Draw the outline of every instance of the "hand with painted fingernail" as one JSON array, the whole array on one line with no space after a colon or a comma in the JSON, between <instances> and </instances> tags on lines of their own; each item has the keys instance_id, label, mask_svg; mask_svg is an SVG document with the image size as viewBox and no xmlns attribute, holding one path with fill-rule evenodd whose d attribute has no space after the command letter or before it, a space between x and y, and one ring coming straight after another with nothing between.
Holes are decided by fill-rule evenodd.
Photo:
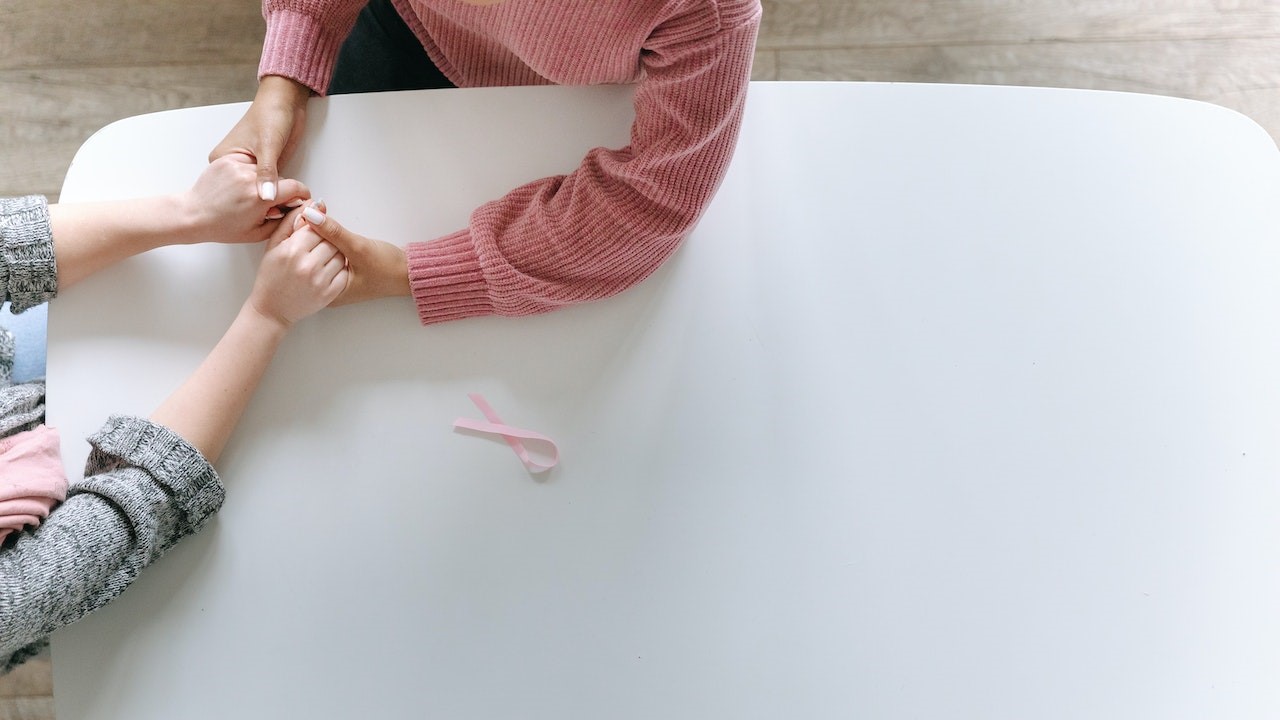
<instances>
[{"instance_id":1,"label":"hand with painted fingernail","mask_svg":"<svg viewBox=\"0 0 1280 720\"><path fill-rule=\"evenodd\" d=\"M309 88L290 79L278 76L265 76L260 82L258 91L248 111L209 155L210 163L228 154L239 153L250 157L255 166L255 180L257 196L264 201L280 204L285 200L284 180L279 177L279 167L289 159L301 138L305 125L306 105L311 93Z\"/></svg>"},{"instance_id":2,"label":"hand with painted fingernail","mask_svg":"<svg viewBox=\"0 0 1280 720\"><path fill-rule=\"evenodd\" d=\"M326 216L327 209L324 199L314 198L299 204L298 211L292 215L292 228L296 230L309 223L315 225L323 223Z\"/></svg>"},{"instance_id":3,"label":"hand with painted fingernail","mask_svg":"<svg viewBox=\"0 0 1280 720\"><path fill-rule=\"evenodd\" d=\"M334 305L350 304L384 297L411 296L407 259L403 248L383 241L372 239L353 233L332 219L325 210L322 202L305 205L294 219L295 233L310 229L336 247L346 258L350 276L344 291L333 301Z\"/></svg>"},{"instance_id":4,"label":"hand with painted fingernail","mask_svg":"<svg viewBox=\"0 0 1280 720\"><path fill-rule=\"evenodd\" d=\"M267 239L284 218L289 208L299 206L310 197L310 190L301 182L291 179L283 179L276 186L276 201L261 200L256 189L257 172L251 158L241 153L232 153L218 158L207 166L191 189L179 196L178 209L187 222L180 241L190 243L204 242L253 243Z\"/></svg>"}]
</instances>

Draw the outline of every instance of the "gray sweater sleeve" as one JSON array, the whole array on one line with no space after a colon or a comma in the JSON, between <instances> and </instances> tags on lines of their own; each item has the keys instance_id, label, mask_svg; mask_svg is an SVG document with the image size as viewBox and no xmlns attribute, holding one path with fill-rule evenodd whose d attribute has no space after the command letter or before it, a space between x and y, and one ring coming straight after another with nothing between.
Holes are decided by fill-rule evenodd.
<instances>
[{"instance_id":1,"label":"gray sweater sleeve","mask_svg":"<svg viewBox=\"0 0 1280 720\"><path fill-rule=\"evenodd\" d=\"M46 302L55 296L57 291L57 276L48 206L44 196L26 196L15 198L0 198L0 301L10 301L12 312L18 313Z\"/></svg>"},{"instance_id":2,"label":"gray sweater sleeve","mask_svg":"<svg viewBox=\"0 0 1280 720\"><path fill-rule=\"evenodd\" d=\"M139 418L113 417L89 440L93 447L83 480L72 483L67 499L33 532L19 533L0 549L0 673L6 672L44 647L52 630L74 622L118 596L142 570L182 538L198 531L223 503L224 489L214 469L195 448L169 429Z\"/></svg>"}]
</instances>

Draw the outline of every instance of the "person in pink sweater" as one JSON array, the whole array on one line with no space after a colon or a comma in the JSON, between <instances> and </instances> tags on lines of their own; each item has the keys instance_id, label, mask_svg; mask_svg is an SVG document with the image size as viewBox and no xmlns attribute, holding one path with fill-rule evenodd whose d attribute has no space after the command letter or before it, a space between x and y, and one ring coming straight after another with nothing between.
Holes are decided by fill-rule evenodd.
<instances>
[{"instance_id":1,"label":"person in pink sweater","mask_svg":"<svg viewBox=\"0 0 1280 720\"><path fill-rule=\"evenodd\" d=\"M259 71L260 88L248 111L209 157L243 151L256 159L264 199L274 194L279 165L286 162L301 136L307 99L313 93L425 88L563 84L637 83L630 145L619 149L593 148L572 173L535 180L475 209L467 226L442 237L409 243L405 248L354 234L314 207L305 212L317 231L347 255L352 278L338 304L389 296L412 296L423 325L483 315L530 315L615 294L643 280L672 255L708 205L726 171L738 136L761 11L759 0L375 0L366 7L364 0L263 0L267 29Z\"/></svg>"}]
</instances>

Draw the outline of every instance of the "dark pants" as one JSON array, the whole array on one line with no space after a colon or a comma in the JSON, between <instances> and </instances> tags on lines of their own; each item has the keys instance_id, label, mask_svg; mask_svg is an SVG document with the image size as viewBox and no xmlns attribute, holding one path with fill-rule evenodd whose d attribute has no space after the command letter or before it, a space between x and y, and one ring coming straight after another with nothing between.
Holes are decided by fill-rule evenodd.
<instances>
[{"instance_id":1,"label":"dark pants","mask_svg":"<svg viewBox=\"0 0 1280 720\"><path fill-rule=\"evenodd\" d=\"M392 6L390 0L371 0L359 13L355 26L341 48L329 89L329 94L425 89L450 88L455 87L435 66L422 47L421 43Z\"/></svg>"}]
</instances>

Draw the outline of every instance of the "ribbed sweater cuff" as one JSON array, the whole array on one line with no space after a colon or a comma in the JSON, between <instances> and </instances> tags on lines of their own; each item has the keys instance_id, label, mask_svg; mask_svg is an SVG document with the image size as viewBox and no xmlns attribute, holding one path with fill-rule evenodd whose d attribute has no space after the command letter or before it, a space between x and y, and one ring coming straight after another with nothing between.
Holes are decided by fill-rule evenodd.
<instances>
[{"instance_id":1,"label":"ribbed sweater cuff","mask_svg":"<svg viewBox=\"0 0 1280 720\"><path fill-rule=\"evenodd\" d=\"M335 35L316 19L306 14L288 11L274 11L267 18L267 29L258 72L259 79L268 75L276 75L290 78L303 84L322 96L327 91L344 38Z\"/></svg>"},{"instance_id":2,"label":"ribbed sweater cuff","mask_svg":"<svg viewBox=\"0 0 1280 720\"><path fill-rule=\"evenodd\" d=\"M87 478L114 466L125 465L142 468L173 495L176 505L183 513L190 532L195 532L220 508L225 497L225 490L215 470L198 450L179 435L168 428L141 418L124 416L111 416L100 430L88 439L94 450L88 460L85 474Z\"/></svg>"},{"instance_id":3,"label":"ribbed sweater cuff","mask_svg":"<svg viewBox=\"0 0 1280 720\"><path fill-rule=\"evenodd\" d=\"M428 242L409 244L406 248L410 284L421 322L424 325L495 313L480 263L468 231L462 231Z\"/></svg>"},{"instance_id":4,"label":"ribbed sweater cuff","mask_svg":"<svg viewBox=\"0 0 1280 720\"><path fill-rule=\"evenodd\" d=\"M19 313L48 301L57 294L57 275L48 205L44 197L34 195L14 198L0 198L0 295L0 301L9 300L13 313Z\"/></svg>"}]
</instances>

